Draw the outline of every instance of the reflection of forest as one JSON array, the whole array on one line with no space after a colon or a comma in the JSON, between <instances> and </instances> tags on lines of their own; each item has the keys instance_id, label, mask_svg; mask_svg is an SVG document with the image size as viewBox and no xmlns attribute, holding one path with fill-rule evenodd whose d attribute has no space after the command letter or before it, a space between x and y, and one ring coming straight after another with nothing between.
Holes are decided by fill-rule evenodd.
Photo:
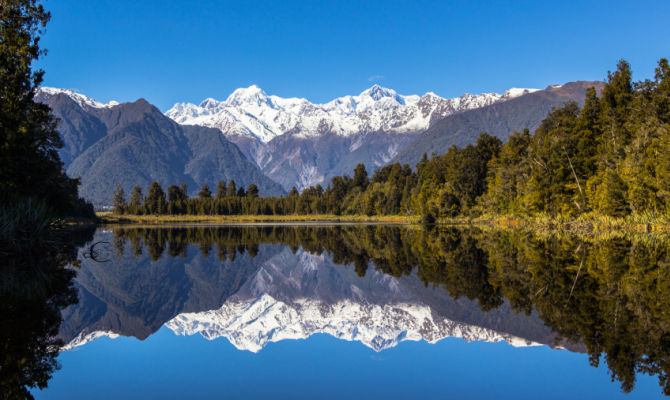
<instances>
[{"instance_id":1,"label":"reflection of forest","mask_svg":"<svg viewBox=\"0 0 670 400\"><path fill-rule=\"evenodd\" d=\"M136 254L140 254L144 245L154 261L166 253L171 256L186 256L187 244L196 242L205 256L213 251L220 260L231 260L243 253L254 257L262 243L284 244L296 250L300 247L312 253L328 252L336 264L353 264L358 275L364 276L369 265L393 276L409 275L414 271L424 283L444 287L453 298L465 297L477 300L483 310L495 309L508 300L513 309L527 314L536 309L543 321L565 340L585 343L592 365L597 365L603 356L614 379L619 380L626 392L633 388L637 371L657 375L665 393L670 395L670 356L670 241L619 237L588 241L573 238L541 237L532 234L447 228L424 229L387 226L341 226L321 227L262 226L258 227L139 228L114 229L117 253L129 244Z\"/></svg>"},{"instance_id":2,"label":"reflection of forest","mask_svg":"<svg viewBox=\"0 0 670 400\"><path fill-rule=\"evenodd\" d=\"M56 337L62 322L61 309L77 302L77 294L72 282L76 272L66 266L77 259L77 248L92 238L95 228L90 227L81 229L60 229L55 232L46 229L44 236L31 235L30 240L16 240L12 246L3 246L0 252L0 342L0 397L4 399L15 399L32 398L29 388L45 388L54 371L59 368L56 358L63 343Z\"/></svg>"}]
</instances>

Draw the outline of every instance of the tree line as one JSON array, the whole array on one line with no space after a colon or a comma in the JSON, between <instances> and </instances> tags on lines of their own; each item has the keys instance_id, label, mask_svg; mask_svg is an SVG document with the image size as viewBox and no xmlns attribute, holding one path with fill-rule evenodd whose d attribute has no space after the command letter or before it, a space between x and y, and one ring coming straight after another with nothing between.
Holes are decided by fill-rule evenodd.
<instances>
[{"instance_id":1,"label":"tree line","mask_svg":"<svg viewBox=\"0 0 670 400\"><path fill-rule=\"evenodd\" d=\"M234 181L219 183L214 195L206 183L195 198L189 198L185 185L169 187L166 194L158 182L152 182L145 198L139 185L134 188L128 203L122 188L118 184L113 203L115 211L122 214L279 215L333 214L338 215L420 215L428 224L439 218L479 215L485 213L528 215L548 214L575 217L586 212L621 217L631 214L666 215L670 212L670 68L666 59L660 59L654 79L633 83L630 65L625 61L620 61L615 72L608 73L607 81L600 96L594 88L588 88L583 108L573 101L553 110L534 133L528 131L514 132L504 145L498 138L482 133L476 143L462 148L453 146L443 155L424 156L415 168L397 163L378 168L370 177L363 164L358 165L351 176L335 176L325 188L318 184L299 193L294 187L286 197L258 197L258 187L252 184L246 189L237 187Z\"/></svg>"}]
</instances>

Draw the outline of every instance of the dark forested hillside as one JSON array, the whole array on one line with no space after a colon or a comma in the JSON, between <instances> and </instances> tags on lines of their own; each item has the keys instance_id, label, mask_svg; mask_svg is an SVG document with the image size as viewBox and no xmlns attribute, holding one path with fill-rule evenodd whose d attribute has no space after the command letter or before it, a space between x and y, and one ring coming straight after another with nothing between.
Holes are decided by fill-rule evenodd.
<instances>
[{"instance_id":1,"label":"dark forested hillside","mask_svg":"<svg viewBox=\"0 0 670 400\"><path fill-rule=\"evenodd\" d=\"M395 156L392 162L406 163L413 165L419 161L423 153L432 154L443 154L450 146L454 145L462 147L475 142L480 133L486 132L505 141L513 131L520 131L526 128L534 131L551 111L553 107L559 107L569 101L575 101L583 105L587 88L594 87L598 90L602 89L604 82L570 82L561 86L551 86L546 89L521 96L517 98L476 109L452 115L433 123L429 129L411 142Z\"/></svg>"},{"instance_id":2,"label":"dark forested hillside","mask_svg":"<svg viewBox=\"0 0 670 400\"><path fill-rule=\"evenodd\" d=\"M65 162L68 175L81 178L81 195L98 205L110 205L115 184L119 183L128 193L134 184L146 185L155 180L166 184L174 182L185 183L193 190L207 183L214 184L220 180L234 180L244 185L255 183L263 195L278 195L284 192L280 186L262 174L258 167L246 159L236 146L227 140L215 129L191 126L180 126L165 116L156 108L142 99L135 102L101 107L92 106L76 101L65 93L50 94L41 91L36 99L49 105L60 120L58 128L65 145L60 152Z\"/></svg>"}]
</instances>

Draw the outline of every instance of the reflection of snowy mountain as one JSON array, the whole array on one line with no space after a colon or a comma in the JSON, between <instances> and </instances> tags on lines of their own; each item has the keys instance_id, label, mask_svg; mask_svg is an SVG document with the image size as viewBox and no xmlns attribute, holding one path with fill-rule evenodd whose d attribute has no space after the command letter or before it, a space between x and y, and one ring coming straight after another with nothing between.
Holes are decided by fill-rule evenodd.
<instances>
[{"instance_id":1,"label":"reflection of snowy mountain","mask_svg":"<svg viewBox=\"0 0 670 400\"><path fill-rule=\"evenodd\" d=\"M142 335L152 324L147 319L164 318L162 323L179 335L189 335L199 333L209 339L225 337L237 348L257 352L270 342L306 338L316 333L325 333L344 340L358 341L377 351L393 347L405 340L435 342L446 337L457 337L469 341L479 340L493 342L504 341L515 346L537 345L548 340L549 332L537 318L521 316L506 309L484 313L471 301L453 300L441 289L424 287L415 276L396 278L370 269L365 277L359 278L351 267L334 264L325 254L315 255L302 250L292 253L287 247L263 246L255 259L243 256L222 263L212 257L205 259L199 252L185 259L164 257L156 263L141 268L119 267L108 285L96 278L104 278L111 271L93 270L99 266L84 266L78 277L79 283L91 289L81 295L81 302L66 315L64 327L79 322L79 330L66 336L66 349L82 345L101 336ZM234 287L232 292L215 306L217 300L207 299L214 285L193 287L200 284L202 273L195 274L195 265L200 270L214 272L213 264L227 271L254 266L255 271ZM181 265L187 274L183 279L194 281L183 285L189 292L175 297L181 305L180 312L170 313L180 304L168 304L172 297L165 297L164 293L174 290L154 280L161 270L173 270ZM148 304L147 298L155 299L151 306L155 308L142 318L138 304ZM90 322L74 321L79 315L103 315ZM105 301L104 313L87 310L87 306L99 306ZM140 293L123 293L135 287L144 288ZM137 275L138 271L150 271L148 276ZM130 258L140 264L149 260ZM119 304L126 299L135 299L125 305ZM216 293L216 298L221 299L224 293ZM505 323L514 328L506 331ZM522 331L525 323L527 336ZM468 317L477 323L468 323Z\"/></svg>"},{"instance_id":2,"label":"reflection of snowy mountain","mask_svg":"<svg viewBox=\"0 0 670 400\"><path fill-rule=\"evenodd\" d=\"M207 339L226 338L238 349L258 352L269 343L289 339L304 339L316 333L325 333L340 339L359 342L377 351L393 347L405 340L417 341L422 340L433 343L447 337L463 338L467 341L480 340L490 342L506 341L513 346L540 345L530 341L484 328L451 321L434 314L429 307L420 304L402 303L385 305L369 304L346 300L330 305L324 304L318 300L300 299L291 304L276 300L267 293L258 298L245 301L228 301L218 310L180 314L165 325L178 334L187 335L199 333Z\"/></svg>"},{"instance_id":3,"label":"reflection of snowy mountain","mask_svg":"<svg viewBox=\"0 0 670 400\"><path fill-rule=\"evenodd\" d=\"M316 333L325 333L343 340L358 341L377 351L396 346L400 342L406 340L435 342L446 337L459 337L468 341L479 340L494 342L504 340L513 345L529 345L534 343L511 335L498 333L493 330L456 322L440 316L418 300L394 278L379 272L369 272L365 278L351 277L351 270L330 263L327 258L300 251L295 255L286 250L264 264L254 276L219 309L195 313L182 313L165 325L178 334L187 335L198 333L209 339L224 337L240 350L259 351L268 343L289 339L304 339Z\"/></svg>"}]
</instances>

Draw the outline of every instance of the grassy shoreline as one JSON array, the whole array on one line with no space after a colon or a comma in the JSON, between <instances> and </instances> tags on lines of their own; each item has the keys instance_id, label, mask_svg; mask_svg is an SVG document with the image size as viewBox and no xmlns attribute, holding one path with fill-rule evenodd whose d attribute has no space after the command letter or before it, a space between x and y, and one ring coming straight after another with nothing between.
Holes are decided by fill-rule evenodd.
<instances>
[{"instance_id":1,"label":"grassy shoreline","mask_svg":"<svg viewBox=\"0 0 670 400\"><path fill-rule=\"evenodd\" d=\"M502 215L484 215L472 218L466 217L439 219L437 223L443 225L486 225L506 229L528 229L550 231L564 231L582 233L605 231L624 231L642 233L660 232L665 233L670 233L670 218L663 216L643 216L633 215L623 218L615 218L592 214L586 214L575 219L559 216L554 217L545 215L533 217ZM420 223L420 217L399 215L385 216L349 215L288 215L282 216L270 215L118 215L107 212L97 214L101 221L106 224L137 224L154 225L188 223L212 223L216 224L235 223L289 223L312 222L337 223L371 223L416 224Z\"/></svg>"},{"instance_id":2,"label":"grassy shoreline","mask_svg":"<svg viewBox=\"0 0 670 400\"><path fill-rule=\"evenodd\" d=\"M638 215L630 215L626 217L617 218L591 213L581 215L576 218L570 218L563 216L553 216L543 215L531 217L523 216L497 215L484 215L474 219L474 223L482 223L505 229L526 229L546 231L563 231L583 234L616 231L643 233L670 233L670 218L666 216Z\"/></svg>"},{"instance_id":3,"label":"grassy shoreline","mask_svg":"<svg viewBox=\"0 0 670 400\"><path fill-rule=\"evenodd\" d=\"M112 224L138 223L147 224L153 224L198 223L256 223L293 222L297 223L302 222L359 222L382 223L407 224L414 224L419 222L419 217L413 216L377 216L353 215L341 216L328 214L322 215L287 215L283 216L271 215L125 215L116 215L112 213L102 212L97 214L103 223Z\"/></svg>"}]
</instances>

